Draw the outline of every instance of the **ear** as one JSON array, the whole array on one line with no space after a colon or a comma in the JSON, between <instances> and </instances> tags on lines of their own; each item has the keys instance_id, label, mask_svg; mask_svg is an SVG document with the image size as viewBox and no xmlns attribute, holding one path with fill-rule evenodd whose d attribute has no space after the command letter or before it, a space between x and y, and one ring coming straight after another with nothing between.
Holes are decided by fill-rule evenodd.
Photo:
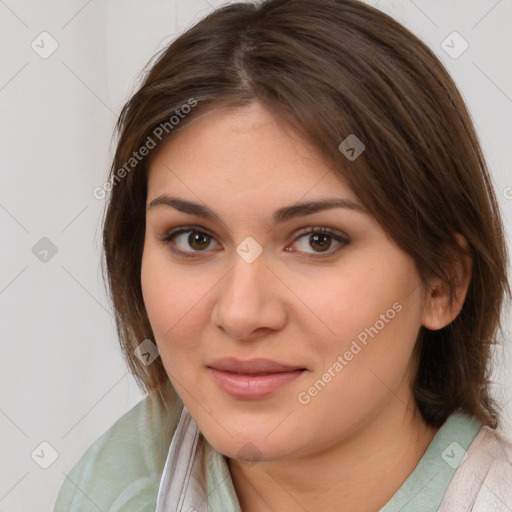
<instances>
[{"instance_id":1,"label":"ear","mask_svg":"<svg viewBox=\"0 0 512 512\"><path fill-rule=\"evenodd\" d=\"M458 244L467 254L452 251L450 252L451 258L447 268L449 275L455 278L456 288L456 294L454 302L450 306L449 299L450 294L448 285L439 278L435 277L429 281L430 288L425 299L424 309L422 317L422 325L428 329L433 330L438 330L446 326L456 318L462 309L471 278L473 262L471 256L469 256L470 250L468 242L463 235L455 232L454 237Z\"/></svg>"}]
</instances>

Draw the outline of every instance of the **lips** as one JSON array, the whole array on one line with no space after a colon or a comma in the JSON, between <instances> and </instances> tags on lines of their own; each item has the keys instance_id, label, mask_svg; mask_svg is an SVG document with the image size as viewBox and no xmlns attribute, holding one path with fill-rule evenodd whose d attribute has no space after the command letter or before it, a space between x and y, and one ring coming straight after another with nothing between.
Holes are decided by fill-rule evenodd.
<instances>
[{"instance_id":1,"label":"lips","mask_svg":"<svg viewBox=\"0 0 512 512\"><path fill-rule=\"evenodd\" d=\"M272 394L282 387L300 377L308 370L304 367L285 364L267 359L255 359L244 361L233 358L224 358L212 362L208 365L208 369L217 385L225 392L233 397L240 399L259 399L264 398Z\"/></svg>"},{"instance_id":2,"label":"lips","mask_svg":"<svg viewBox=\"0 0 512 512\"><path fill-rule=\"evenodd\" d=\"M250 375L257 374L279 373L300 370L305 370L306 368L302 366L297 366L284 364L268 359L253 359L245 361L234 358L223 358L214 361L207 366L217 370L234 373Z\"/></svg>"}]
</instances>

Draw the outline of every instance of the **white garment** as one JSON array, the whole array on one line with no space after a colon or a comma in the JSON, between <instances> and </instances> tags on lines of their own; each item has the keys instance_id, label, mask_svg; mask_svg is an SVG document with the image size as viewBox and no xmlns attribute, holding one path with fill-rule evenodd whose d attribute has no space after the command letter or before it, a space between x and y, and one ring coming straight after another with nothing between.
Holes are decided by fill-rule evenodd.
<instances>
[{"instance_id":1,"label":"white garment","mask_svg":"<svg viewBox=\"0 0 512 512\"><path fill-rule=\"evenodd\" d=\"M206 484L202 467L204 445L201 441L200 433L196 423L190 415L187 409L183 406L181 416L172 440L160 484L155 512L208 512Z\"/></svg>"},{"instance_id":2,"label":"white garment","mask_svg":"<svg viewBox=\"0 0 512 512\"><path fill-rule=\"evenodd\" d=\"M467 456L458 467L444 496L438 512L512 512L512 445L493 430L484 425L480 430L467 451Z\"/></svg>"}]
</instances>

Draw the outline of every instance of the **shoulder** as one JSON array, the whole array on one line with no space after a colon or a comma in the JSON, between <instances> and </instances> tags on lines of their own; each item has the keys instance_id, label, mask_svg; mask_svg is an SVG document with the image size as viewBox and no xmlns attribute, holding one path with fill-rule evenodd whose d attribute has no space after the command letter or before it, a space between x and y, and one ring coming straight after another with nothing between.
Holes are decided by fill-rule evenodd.
<instances>
[{"instance_id":1,"label":"shoulder","mask_svg":"<svg viewBox=\"0 0 512 512\"><path fill-rule=\"evenodd\" d=\"M54 507L54 512L122 511L127 512L133 510L139 512L154 511L159 483L171 441L179 419L182 403L170 384L162 393L163 400L159 400L156 394L149 394L125 414L89 447L65 478Z\"/></svg>"},{"instance_id":2,"label":"shoulder","mask_svg":"<svg viewBox=\"0 0 512 512\"><path fill-rule=\"evenodd\" d=\"M487 512L491 510L497 512L506 512L510 510L509 506L512 502L512 443L494 430L486 426L482 426L456 471L444 497L439 512L455 510L471 510L475 512Z\"/></svg>"}]
</instances>

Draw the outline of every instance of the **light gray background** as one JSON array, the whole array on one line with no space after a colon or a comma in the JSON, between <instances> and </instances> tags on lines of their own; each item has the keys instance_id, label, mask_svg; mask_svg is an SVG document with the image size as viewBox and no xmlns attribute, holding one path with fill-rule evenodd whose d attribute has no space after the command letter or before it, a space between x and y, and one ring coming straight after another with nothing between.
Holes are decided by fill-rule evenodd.
<instances>
[{"instance_id":1,"label":"light gray background","mask_svg":"<svg viewBox=\"0 0 512 512\"><path fill-rule=\"evenodd\" d=\"M51 510L64 477L88 446L122 415L143 398L122 361L100 273L100 218L104 204L91 195L94 188L104 183L112 154L111 136L117 114L139 81L141 71L153 53L222 2L199 0L136 1L118 0L26 1L0 0L0 155L1 161L0 216L1 244L0 291L1 350L0 367L0 512ZM512 81L510 63L512 4L510 0L451 1L441 0L369 1L406 25L436 52L457 82L470 109L491 168L510 243L512 202L511 144ZM496 353L495 394L503 405L504 432L512 438L512 408L510 338L510 311L506 311L506 345ZM441 48L441 42L455 30L469 43L469 48L455 60ZM42 469L30 455L45 440L58 452L58 459L47 469ZM44 60L30 45L46 30L60 45L52 55ZM32 253L33 246L44 236L57 246L57 253L44 264Z\"/></svg>"}]
</instances>

